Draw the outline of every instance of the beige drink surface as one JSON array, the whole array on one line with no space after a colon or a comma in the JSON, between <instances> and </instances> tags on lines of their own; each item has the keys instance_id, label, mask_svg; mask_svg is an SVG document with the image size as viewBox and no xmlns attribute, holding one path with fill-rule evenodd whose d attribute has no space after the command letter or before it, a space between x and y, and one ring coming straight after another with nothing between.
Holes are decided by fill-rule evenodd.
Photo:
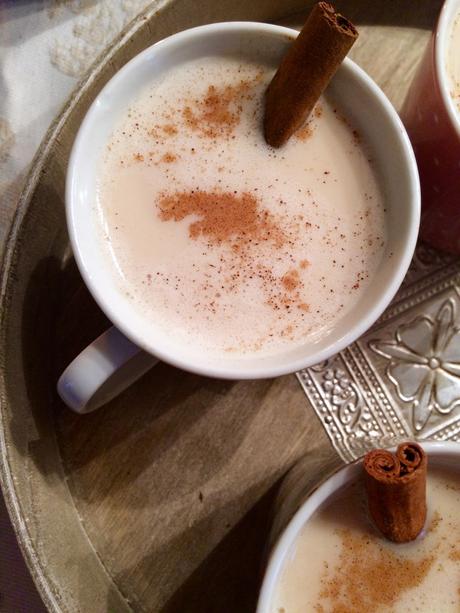
<instances>
[{"instance_id":1,"label":"beige drink surface","mask_svg":"<svg viewBox=\"0 0 460 613\"><path fill-rule=\"evenodd\" d=\"M362 483L354 483L316 513L305 526L282 572L271 613L353 613L384 612L405 613L412 611L447 613L460 611L460 472L430 467L427 485L428 516L426 529L416 541L406 544L394 544L379 535L368 518Z\"/></svg>"},{"instance_id":2,"label":"beige drink surface","mask_svg":"<svg viewBox=\"0 0 460 613\"><path fill-rule=\"evenodd\" d=\"M446 64L448 76L450 83L450 94L453 100L458 113L460 113L460 11L456 15L452 25L447 48L447 53Z\"/></svg>"},{"instance_id":3,"label":"beige drink surface","mask_svg":"<svg viewBox=\"0 0 460 613\"><path fill-rule=\"evenodd\" d=\"M341 114L340 108L329 96L321 100L307 126L283 148L276 151L265 144L261 128L263 93L274 69L233 59L209 57L185 64L147 86L117 125L102 162L96 214L121 287L154 324L163 328L176 340L215 355L274 354L288 347L321 339L346 312L350 310L366 289L381 259L385 243L384 201L369 152L359 135Z\"/></svg>"}]
</instances>

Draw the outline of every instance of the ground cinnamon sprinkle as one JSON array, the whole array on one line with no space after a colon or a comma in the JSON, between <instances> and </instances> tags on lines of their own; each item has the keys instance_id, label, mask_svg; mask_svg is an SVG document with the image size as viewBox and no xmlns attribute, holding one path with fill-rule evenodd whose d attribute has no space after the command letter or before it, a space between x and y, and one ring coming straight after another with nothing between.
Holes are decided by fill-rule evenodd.
<instances>
[{"instance_id":1,"label":"ground cinnamon sprinkle","mask_svg":"<svg viewBox=\"0 0 460 613\"><path fill-rule=\"evenodd\" d=\"M172 153L168 152L162 156L161 161L167 163L172 163L176 161L178 156Z\"/></svg>"},{"instance_id":2,"label":"ground cinnamon sprinkle","mask_svg":"<svg viewBox=\"0 0 460 613\"><path fill-rule=\"evenodd\" d=\"M178 128L175 124L167 123L165 124L155 124L155 126L147 131L147 134L151 137L156 139L160 139L165 136L175 136L178 132Z\"/></svg>"},{"instance_id":3,"label":"ground cinnamon sprinkle","mask_svg":"<svg viewBox=\"0 0 460 613\"><path fill-rule=\"evenodd\" d=\"M235 127L239 124L241 114L243 110L243 101L252 99L254 95L254 87L263 76L263 72L250 79L241 79L238 84L222 86L209 85L203 96L187 102L183 107L176 109L177 123L171 123L171 114L163 114L162 117L167 123L156 123L153 128L147 129L147 134L156 140L157 144L176 135L185 127L207 138L214 139L219 138L227 138L231 136Z\"/></svg>"},{"instance_id":4,"label":"ground cinnamon sprinkle","mask_svg":"<svg viewBox=\"0 0 460 613\"><path fill-rule=\"evenodd\" d=\"M442 518L439 513L438 511L435 511L431 520L429 528L430 532L437 530L442 520Z\"/></svg>"},{"instance_id":5,"label":"ground cinnamon sprinkle","mask_svg":"<svg viewBox=\"0 0 460 613\"><path fill-rule=\"evenodd\" d=\"M301 141L305 141L311 137L315 129L316 124L311 117L305 124L294 133L294 136ZM323 107L318 103L314 108L312 115L317 118L321 117L323 113Z\"/></svg>"},{"instance_id":6,"label":"ground cinnamon sprinkle","mask_svg":"<svg viewBox=\"0 0 460 613\"><path fill-rule=\"evenodd\" d=\"M238 239L236 246L240 249L252 241L270 241L277 247L281 247L285 240L284 234L275 221L274 217L268 211L260 209L257 198L249 192L238 194L231 192L193 190L186 192L181 191L170 194L164 194L158 202L159 216L164 221L172 220L179 221L191 215L197 215L199 219L191 223L189 229L190 237L195 239L201 235L205 236L214 243L218 243Z\"/></svg>"},{"instance_id":7,"label":"ground cinnamon sprinkle","mask_svg":"<svg viewBox=\"0 0 460 613\"><path fill-rule=\"evenodd\" d=\"M323 587L320 593L320 601L314 609L319 613L326 611L333 613L366 613L377 610L379 606L392 607L404 592L421 584L436 559L435 553L415 560L397 555L387 548L365 535L355 536L348 530L340 530L342 547L336 568L330 573L328 567L323 571L322 582Z\"/></svg>"},{"instance_id":8,"label":"ground cinnamon sprinkle","mask_svg":"<svg viewBox=\"0 0 460 613\"><path fill-rule=\"evenodd\" d=\"M301 141L305 141L311 137L313 133L313 129L308 121L306 124L295 133L295 137Z\"/></svg>"},{"instance_id":9,"label":"ground cinnamon sprinkle","mask_svg":"<svg viewBox=\"0 0 460 613\"><path fill-rule=\"evenodd\" d=\"M242 109L241 100L252 98L251 87L256 83L257 79L252 82L244 79L238 85L228 85L223 87L209 86L206 93L202 99L195 100L193 105L188 105L183 109L182 114L187 126L193 130L199 132L204 136L211 138L230 135L239 122Z\"/></svg>"},{"instance_id":10,"label":"ground cinnamon sprinkle","mask_svg":"<svg viewBox=\"0 0 460 613\"><path fill-rule=\"evenodd\" d=\"M194 217L189 226L189 236L195 240L202 238L209 244L228 246L228 255L221 261L224 274L220 277L221 289L231 292L252 279L259 279L261 288L266 297L265 303L281 315L295 308L305 313L309 312L309 307L301 293L305 285L295 267L280 275L274 273L273 268L262 263L255 255L262 244L268 244L274 250L289 249L290 238L280 226L274 215L260 206L258 198L254 194L247 192L239 193L219 190L209 191L197 190L164 193L157 202L158 215L162 221L181 221L190 216ZM293 329L286 328L283 335L292 335ZM211 306L214 313L218 305L215 301ZM200 307L207 308L206 304Z\"/></svg>"},{"instance_id":11,"label":"ground cinnamon sprinkle","mask_svg":"<svg viewBox=\"0 0 460 613\"><path fill-rule=\"evenodd\" d=\"M174 135L178 133L178 131L177 127L173 124L164 124L166 125L162 125L161 128L165 134L170 135Z\"/></svg>"},{"instance_id":12,"label":"ground cinnamon sprinkle","mask_svg":"<svg viewBox=\"0 0 460 613\"><path fill-rule=\"evenodd\" d=\"M284 287L288 290L292 290L298 287L300 283L300 279L299 274L297 270L290 270L283 276L281 280Z\"/></svg>"}]
</instances>

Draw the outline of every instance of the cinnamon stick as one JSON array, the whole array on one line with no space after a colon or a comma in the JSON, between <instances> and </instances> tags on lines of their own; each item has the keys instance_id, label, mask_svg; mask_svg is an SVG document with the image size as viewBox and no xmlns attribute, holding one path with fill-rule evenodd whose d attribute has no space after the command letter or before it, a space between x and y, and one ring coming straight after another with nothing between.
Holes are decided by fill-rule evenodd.
<instances>
[{"instance_id":1,"label":"cinnamon stick","mask_svg":"<svg viewBox=\"0 0 460 613\"><path fill-rule=\"evenodd\" d=\"M326 2L319 2L312 10L304 26L284 57L275 75L267 88L265 100L264 133L266 142L273 147L281 147L290 137L307 119L317 101L358 36L358 32L351 22L336 12L332 6Z\"/></svg>"},{"instance_id":2,"label":"cinnamon stick","mask_svg":"<svg viewBox=\"0 0 460 613\"><path fill-rule=\"evenodd\" d=\"M407 442L399 445L395 454L383 449L373 450L366 454L363 464L365 473L365 483L367 494L369 511L376 526L385 537L395 542L407 542L415 539L424 527L426 516L426 489L427 457L422 448L416 443Z\"/></svg>"}]
</instances>

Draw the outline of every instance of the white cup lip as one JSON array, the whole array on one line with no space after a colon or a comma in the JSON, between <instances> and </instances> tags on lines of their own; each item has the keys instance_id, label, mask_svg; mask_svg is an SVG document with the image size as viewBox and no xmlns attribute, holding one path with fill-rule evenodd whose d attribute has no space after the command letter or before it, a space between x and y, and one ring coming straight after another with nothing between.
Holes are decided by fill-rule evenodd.
<instances>
[{"instance_id":1,"label":"white cup lip","mask_svg":"<svg viewBox=\"0 0 460 613\"><path fill-rule=\"evenodd\" d=\"M440 13L435 32L434 45L434 56L435 68L438 78L438 82L444 106L451 122L460 140L460 111L456 110L454 102L449 92L449 77L447 73L446 60L450 31L454 18L460 11L460 0L445 0Z\"/></svg>"},{"instance_id":2,"label":"white cup lip","mask_svg":"<svg viewBox=\"0 0 460 613\"><path fill-rule=\"evenodd\" d=\"M84 145L85 127L96 108L107 87L121 80L141 63L145 61L159 48L177 44L186 45L194 38L220 32L250 33L256 36L261 33L269 34L281 38L297 36L297 31L286 27L256 22L224 22L196 27L177 33L154 44L137 55L119 70L101 90L84 117L76 137L69 160L66 181L66 212L69 235L75 259L80 272L95 301L116 327L141 348L171 365L196 374L226 379L247 379L270 378L292 373L321 362L342 350L366 332L384 311L399 288L410 264L417 240L420 217L420 188L417 165L409 138L397 113L386 96L369 75L349 58L345 58L343 65L351 77L364 85L378 101L382 111L397 133L406 160L409 204L406 240L400 258L394 262L394 273L384 292L362 318L342 336L317 353L302 358L287 360L283 358L277 364L269 366L259 363L256 367L242 359L238 368L222 365L211 358L206 366L196 365L181 354L179 346L170 351L164 348L151 346L142 335L133 333L129 324L118 315L116 306L106 300L91 272L91 264L84 256L83 244L79 240L76 220L78 216L73 197L76 180L76 161Z\"/></svg>"},{"instance_id":3,"label":"white cup lip","mask_svg":"<svg viewBox=\"0 0 460 613\"><path fill-rule=\"evenodd\" d=\"M273 613L271 606L274 590L285 560L286 556L293 546L301 530L321 504L342 487L356 479L361 471L362 457L351 463L336 470L324 481L312 491L306 500L294 515L276 543L269 558L260 592L256 613ZM460 458L460 444L453 442L446 441L442 442L421 442L422 446L428 455L428 459L458 468L458 462Z\"/></svg>"}]
</instances>

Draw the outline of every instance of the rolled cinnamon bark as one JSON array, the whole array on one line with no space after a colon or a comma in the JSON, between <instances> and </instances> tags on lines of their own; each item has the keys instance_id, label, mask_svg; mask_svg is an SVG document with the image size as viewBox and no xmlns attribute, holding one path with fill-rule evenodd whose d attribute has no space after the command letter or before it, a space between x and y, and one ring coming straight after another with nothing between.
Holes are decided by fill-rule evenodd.
<instances>
[{"instance_id":1,"label":"rolled cinnamon bark","mask_svg":"<svg viewBox=\"0 0 460 613\"><path fill-rule=\"evenodd\" d=\"M395 454L383 449L373 450L366 454L363 464L365 472L365 483L367 494L369 511L376 526L385 537L395 542L407 542L415 539L424 527L426 516L426 488L427 458L425 452L418 444L407 442L398 446Z\"/></svg>"},{"instance_id":2,"label":"rolled cinnamon bark","mask_svg":"<svg viewBox=\"0 0 460 613\"><path fill-rule=\"evenodd\" d=\"M264 133L267 143L274 147L280 147L307 119L317 101L358 36L356 28L343 16L335 12L334 8L326 2L319 2L313 8L304 26L284 57L275 75L267 88L265 102Z\"/></svg>"}]
</instances>

